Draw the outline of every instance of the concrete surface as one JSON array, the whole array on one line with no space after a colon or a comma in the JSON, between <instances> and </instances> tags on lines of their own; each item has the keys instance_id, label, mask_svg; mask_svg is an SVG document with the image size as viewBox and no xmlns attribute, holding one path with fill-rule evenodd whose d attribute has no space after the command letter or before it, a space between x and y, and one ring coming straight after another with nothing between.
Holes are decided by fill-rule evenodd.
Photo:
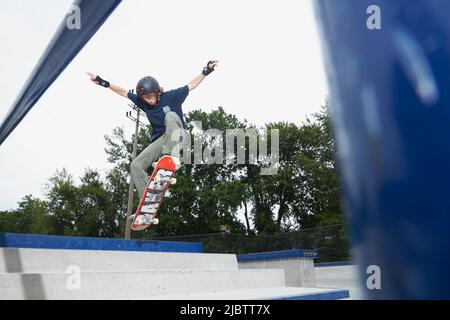
<instances>
[{"instance_id":1,"label":"concrete surface","mask_svg":"<svg viewBox=\"0 0 450 320\"><path fill-rule=\"evenodd\" d=\"M314 287L316 286L314 270L314 264L313 259L305 258L300 258L296 259L273 260L265 261L243 262L238 262L239 269L280 269L284 270L285 274L286 282L286 286L291 287Z\"/></svg>"},{"instance_id":2,"label":"concrete surface","mask_svg":"<svg viewBox=\"0 0 450 320\"><path fill-rule=\"evenodd\" d=\"M222 291L193 294L173 295L159 296L161 297L140 298L143 299L153 299L176 300L317 300L340 299L344 299L349 296L348 290L313 288L273 287L261 287L263 288L242 289L238 291Z\"/></svg>"},{"instance_id":3,"label":"concrete surface","mask_svg":"<svg viewBox=\"0 0 450 320\"><path fill-rule=\"evenodd\" d=\"M361 288L361 283L359 279L358 271L358 267L355 265L348 265L344 266L315 267L314 272L315 272L316 286L320 288L344 288L349 290L350 294L350 299L359 300L365 299L364 298L363 290Z\"/></svg>"},{"instance_id":4,"label":"concrete surface","mask_svg":"<svg viewBox=\"0 0 450 320\"><path fill-rule=\"evenodd\" d=\"M47 250L35 249L0 248L0 273L13 273L18 272L29 273L52 272L66 272L68 267L75 265L83 272L90 271L117 271L150 270L184 269L195 270L228 269L236 270L238 267L235 255L231 254L180 253L162 252L109 251L93 250L69 250L49 249Z\"/></svg>"},{"instance_id":5,"label":"concrete surface","mask_svg":"<svg viewBox=\"0 0 450 320\"><path fill-rule=\"evenodd\" d=\"M156 271L110 272L84 272L79 274L55 273L34 273L24 274L18 273L0 274L0 282L1 286L0 295L0 300L15 299L51 299L60 299L64 300L79 299L131 299L141 297L155 297L161 300L164 295L181 293L188 294L215 291L237 290L264 287L283 287L285 282L283 270L182 270Z\"/></svg>"},{"instance_id":6,"label":"concrete surface","mask_svg":"<svg viewBox=\"0 0 450 320\"><path fill-rule=\"evenodd\" d=\"M239 268L235 254L176 253L172 252L140 252L89 250L33 249L0 248L0 299L59 300L84 299L210 299L218 300L277 299L341 299L348 296L347 288L351 290L351 297L355 298L355 291L346 280L352 279L352 273L345 269L338 274L339 269L332 269L330 274L326 269L316 270L317 285L333 288L312 288L286 287L285 268L266 269L274 265L267 262L263 268L251 269Z\"/></svg>"}]
</instances>

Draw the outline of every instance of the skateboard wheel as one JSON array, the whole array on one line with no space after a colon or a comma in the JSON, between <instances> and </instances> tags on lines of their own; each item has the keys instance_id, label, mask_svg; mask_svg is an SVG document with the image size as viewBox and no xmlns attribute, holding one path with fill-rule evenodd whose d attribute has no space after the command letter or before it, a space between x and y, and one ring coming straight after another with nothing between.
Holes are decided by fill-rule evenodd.
<instances>
[{"instance_id":1,"label":"skateboard wheel","mask_svg":"<svg viewBox=\"0 0 450 320\"><path fill-rule=\"evenodd\" d=\"M170 183L171 185L175 185L177 181L176 178L171 178Z\"/></svg>"},{"instance_id":2,"label":"skateboard wheel","mask_svg":"<svg viewBox=\"0 0 450 320\"><path fill-rule=\"evenodd\" d=\"M154 218L152 224L156 225L159 224L159 219L158 218Z\"/></svg>"}]
</instances>

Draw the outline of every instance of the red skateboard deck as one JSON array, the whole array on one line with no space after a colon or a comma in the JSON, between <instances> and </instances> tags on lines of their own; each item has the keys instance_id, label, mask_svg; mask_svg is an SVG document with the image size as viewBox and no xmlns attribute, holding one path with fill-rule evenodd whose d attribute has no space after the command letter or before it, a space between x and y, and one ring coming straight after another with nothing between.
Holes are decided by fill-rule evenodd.
<instances>
[{"instance_id":1,"label":"red skateboard deck","mask_svg":"<svg viewBox=\"0 0 450 320\"><path fill-rule=\"evenodd\" d=\"M132 230L144 230L153 224L157 225L160 221L156 218L160 207L164 199L165 194L171 184L175 184L176 182L174 175L176 168L176 164L171 156L164 156L159 159L153 172L149 179L149 183L148 184L135 214L131 216L132 220L131 227Z\"/></svg>"}]
</instances>

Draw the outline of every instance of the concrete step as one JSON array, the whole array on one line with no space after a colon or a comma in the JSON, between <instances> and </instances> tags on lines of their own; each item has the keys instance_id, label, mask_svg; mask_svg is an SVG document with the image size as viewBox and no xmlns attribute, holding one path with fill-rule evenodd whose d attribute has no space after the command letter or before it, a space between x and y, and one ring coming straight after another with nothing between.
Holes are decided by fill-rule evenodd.
<instances>
[{"instance_id":1,"label":"concrete step","mask_svg":"<svg viewBox=\"0 0 450 320\"><path fill-rule=\"evenodd\" d=\"M234 270L238 270L238 265L236 255L232 254L179 253L169 252L147 252L125 251L85 250L34 249L0 248L0 273L27 273L66 272L68 268L75 265L83 272L94 271L117 271L182 269L201 270L229 269Z\"/></svg>"},{"instance_id":2,"label":"concrete step","mask_svg":"<svg viewBox=\"0 0 450 320\"><path fill-rule=\"evenodd\" d=\"M138 299L140 300L330 300L345 299L349 298L349 291L345 289L323 288L291 287L265 287L259 288L242 289L238 291L216 291L188 294L181 294L158 296L143 298Z\"/></svg>"},{"instance_id":3,"label":"concrete step","mask_svg":"<svg viewBox=\"0 0 450 320\"><path fill-rule=\"evenodd\" d=\"M74 299L135 299L141 297L150 297L167 295L184 294L190 294L215 291L226 291L248 289L262 287L281 287L285 285L284 271L280 269L254 270L181 270L118 272L92 272L70 273L0 273L0 282L1 286L0 295L0 300L13 299L61 299L65 300Z\"/></svg>"}]
</instances>

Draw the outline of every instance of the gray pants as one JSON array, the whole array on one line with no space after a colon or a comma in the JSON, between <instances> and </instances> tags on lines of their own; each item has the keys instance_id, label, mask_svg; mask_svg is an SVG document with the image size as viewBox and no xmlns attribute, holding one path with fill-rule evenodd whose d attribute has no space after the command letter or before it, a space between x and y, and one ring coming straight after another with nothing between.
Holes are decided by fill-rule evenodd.
<instances>
[{"instance_id":1,"label":"gray pants","mask_svg":"<svg viewBox=\"0 0 450 320\"><path fill-rule=\"evenodd\" d=\"M174 112L167 112L165 119L165 123L166 131L162 136L153 142L137 156L135 160L131 164L131 176L135 186L141 198L147 186L149 177L147 173L148 168L153 164L151 163L158 161L162 155L171 155L179 157L179 150L174 147L180 143L180 138L184 140L185 135L182 123L178 115Z\"/></svg>"}]
</instances>

